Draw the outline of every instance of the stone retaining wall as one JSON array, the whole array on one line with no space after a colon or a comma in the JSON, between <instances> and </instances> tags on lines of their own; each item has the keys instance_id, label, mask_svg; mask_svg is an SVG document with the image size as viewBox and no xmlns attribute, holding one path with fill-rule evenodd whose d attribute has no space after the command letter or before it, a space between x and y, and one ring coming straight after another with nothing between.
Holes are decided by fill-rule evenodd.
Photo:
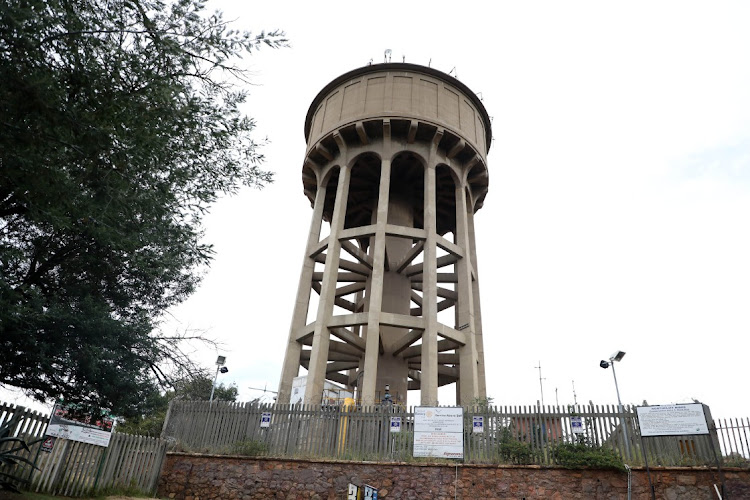
<instances>
[{"instance_id":1,"label":"stone retaining wall","mask_svg":"<svg viewBox=\"0 0 750 500\"><path fill-rule=\"evenodd\" d=\"M345 498L348 483L360 485L369 484L379 489L379 498L394 499L456 499L477 500L492 499L559 500L627 499L627 473L601 470L571 470L533 466L435 465L264 459L170 453L166 458L159 484L159 496L180 500L249 500L274 498L290 500L305 499L329 500ZM713 484L720 485L716 471L703 468L656 468L651 470L657 499L678 500L717 499ZM728 469L724 471L727 499L750 499L750 469ZM646 470L639 468L632 471L632 499L650 499Z\"/></svg>"}]
</instances>

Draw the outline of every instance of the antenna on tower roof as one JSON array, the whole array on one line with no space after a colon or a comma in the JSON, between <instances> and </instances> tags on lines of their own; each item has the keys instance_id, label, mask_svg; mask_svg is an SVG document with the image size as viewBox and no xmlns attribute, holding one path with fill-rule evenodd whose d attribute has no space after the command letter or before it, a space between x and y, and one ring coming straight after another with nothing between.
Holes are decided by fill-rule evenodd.
<instances>
[{"instance_id":1,"label":"antenna on tower roof","mask_svg":"<svg viewBox=\"0 0 750 500\"><path fill-rule=\"evenodd\" d=\"M389 63L387 62L391 62L391 56L392 52L391 49L386 49L384 53L384 62Z\"/></svg>"}]
</instances>

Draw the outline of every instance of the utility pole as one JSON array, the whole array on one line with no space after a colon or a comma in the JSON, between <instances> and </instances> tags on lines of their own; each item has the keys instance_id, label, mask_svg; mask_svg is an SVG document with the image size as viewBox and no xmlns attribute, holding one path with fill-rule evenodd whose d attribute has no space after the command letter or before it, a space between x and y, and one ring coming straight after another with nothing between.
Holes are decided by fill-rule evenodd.
<instances>
[{"instance_id":1,"label":"utility pole","mask_svg":"<svg viewBox=\"0 0 750 500\"><path fill-rule=\"evenodd\" d=\"M541 361L539 361L539 365L536 367L539 371L539 380L540 386L541 404L543 408L544 406L543 387L542 382L544 379L542 378L541 365Z\"/></svg>"}]
</instances>

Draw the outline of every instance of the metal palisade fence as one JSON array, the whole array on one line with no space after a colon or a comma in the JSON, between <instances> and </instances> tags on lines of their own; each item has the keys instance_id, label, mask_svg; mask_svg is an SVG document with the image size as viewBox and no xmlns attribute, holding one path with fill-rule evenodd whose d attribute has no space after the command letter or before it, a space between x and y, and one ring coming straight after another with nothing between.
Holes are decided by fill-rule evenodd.
<instances>
[{"instance_id":1,"label":"metal palisade fence","mask_svg":"<svg viewBox=\"0 0 750 500\"><path fill-rule=\"evenodd\" d=\"M162 435L174 449L186 451L234 454L363 460L403 461L412 459L414 413L402 407L394 405L355 407L338 406L191 402L174 400L171 405ZM466 407L464 413L464 461L470 463L558 464L556 452L560 444L579 444L612 451L629 464L643 464L646 457L651 465L687 465L715 463L714 450L743 464L741 458L747 459L748 438L737 431L750 432L747 422L731 427L713 425L709 435L640 438L635 407L626 405L621 413L616 405L588 405L563 406L488 406ZM399 418L399 432L392 432L391 419ZM481 421L482 432L477 432L476 420ZM725 432L734 431L731 440Z\"/></svg>"},{"instance_id":2,"label":"metal palisade fence","mask_svg":"<svg viewBox=\"0 0 750 500\"><path fill-rule=\"evenodd\" d=\"M93 494L99 491L116 488L134 489L149 494L156 490L160 471L166 452L166 442L160 439L117 433L113 433L108 447L61 439L57 439L50 453L42 450L42 441L48 422L48 417L19 406L0 403L0 426L12 420L14 416L21 415L10 435L22 438L31 445L29 451L19 451L18 455L34 463L35 468L25 463L0 468L0 472L7 473L26 481L18 484L22 489L55 495L78 496Z\"/></svg>"}]
</instances>

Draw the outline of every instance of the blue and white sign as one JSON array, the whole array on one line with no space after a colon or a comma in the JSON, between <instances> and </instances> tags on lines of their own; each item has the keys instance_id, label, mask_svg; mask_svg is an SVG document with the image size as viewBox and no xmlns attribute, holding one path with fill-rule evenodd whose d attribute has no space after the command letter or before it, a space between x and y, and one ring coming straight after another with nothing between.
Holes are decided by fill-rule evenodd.
<instances>
[{"instance_id":1,"label":"blue and white sign","mask_svg":"<svg viewBox=\"0 0 750 500\"><path fill-rule=\"evenodd\" d=\"M390 417L390 432L393 433L399 433L401 430L401 424L402 420L401 417Z\"/></svg>"},{"instance_id":2,"label":"blue and white sign","mask_svg":"<svg viewBox=\"0 0 750 500\"><path fill-rule=\"evenodd\" d=\"M363 500L377 500L378 496L378 491L377 489L373 487L368 485L364 485L364 495Z\"/></svg>"},{"instance_id":3,"label":"blue and white sign","mask_svg":"<svg viewBox=\"0 0 750 500\"><path fill-rule=\"evenodd\" d=\"M571 416L571 418L570 423L573 434L583 434L584 432L583 426L582 417L578 416Z\"/></svg>"},{"instance_id":4,"label":"blue and white sign","mask_svg":"<svg viewBox=\"0 0 750 500\"><path fill-rule=\"evenodd\" d=\"M472 433L479 434L479 433L483 433L484 427L484 420L483 416L474 416L473 419Z\"/></svg>"},{"instance_id":5,"label":"blue and white sign","mask_svg":"<svg viewBox=\"0 0 750 500\"><path fill-rule=\"evenodd\" d=\"M268 428L270 427L271 419L271 413L269 412L264 412L261 414L261 418L260 427L263 428Z\"/></svg>"}]
</instances>

